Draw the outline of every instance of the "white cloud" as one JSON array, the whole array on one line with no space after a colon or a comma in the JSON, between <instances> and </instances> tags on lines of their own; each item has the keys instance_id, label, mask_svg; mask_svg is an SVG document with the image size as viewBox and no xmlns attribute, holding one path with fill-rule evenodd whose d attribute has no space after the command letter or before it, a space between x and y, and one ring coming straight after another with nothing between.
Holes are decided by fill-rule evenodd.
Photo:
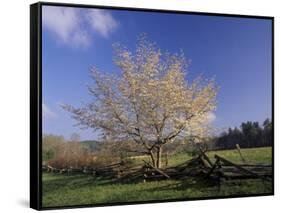
<instances>
[{"instance_id":1,"label":"white cloud","mask_svg":"<svg viewBox=\"0 0 281 213\"><path fill-rule=\"evenodd\" d=\"M73 45L77 46L82 45L82 47L86 47L89 46L89 45L91 41L89 34L85 31L79 30L81 31L76 31L73 35L72 39Z\"/></svg>"},{"instance_id":2,"label":"white cloud","mask_svg":"<svg viewBox=\"0 0 281 213\"><path fill-rule=\"evenodd\" d=\"M207 115L207 119L208 123L212 123L216 118L216 115L212 112L211 112Z\"/></svg>"},{"instance_id":3,"label":"white cloud","mask_svg":"<svg viewBox=\"0 0 281 213\"><path fill-rule=\"evenodd\" d=\"M107 38L111 32L112 32L117 28L118 24L117 22L109 12L101 9L87 9L87 10L68 7L50 6L43 6L42 20L42 24L44 28L50 31L58 42L64 44L76 47L88 47L92 40L92 33L95 32L101 35L102 37Z\"/></svg>"},{"instance_id":4,"label":"white cloud","mask_svg":"<svg viewBox=\"0 0 281 213\"><path fill-rule=\"evenodd\" d=\"M44 6L42 16L42 23L44 27L54 34L59 42L75 46L80 46L84 47L90 45L90 37L89 33L81 28L82 19L78 9L67 7L48 6Z\"/></svg>"},{"instance_id":5,"label":"white cloud","mask_svg":"<svg viewBox=\"0 0 281 213\"><path fill-rule=\"evenodd\" d=\"M86 16L92 27L92 29L100 34L104 37L108 37L109 33L113 32L117 27L118 25L117 21L114 19L110 13L104 10L98 9L90 9L87 15L88 16Z\"/></svg>"},{"instance_id":6,"label":"white cloud","mask_svg":"<svg viewBox=\"0 0 281 213\"><path fill-rule=\"evenodd\" d=\"M43 103L42 106L42 112L43 118L46 118L44 119L48 118L52 118L56 116L56 114L52 111L48 108L50 107L47 107L47 105Z\"/></svg>"}]
</instances>

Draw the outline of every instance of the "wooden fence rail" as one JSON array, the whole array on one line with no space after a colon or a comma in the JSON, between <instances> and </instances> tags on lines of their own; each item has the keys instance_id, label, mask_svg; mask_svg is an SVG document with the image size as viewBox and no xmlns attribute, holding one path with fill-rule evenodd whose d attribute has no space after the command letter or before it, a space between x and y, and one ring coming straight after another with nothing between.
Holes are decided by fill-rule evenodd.
<instances>
[{"instance_id":1,"label":"wooden fence rail","mask_svg":"<svg viewBox=\"0 0 281 213\"><path fill-rule=\"evenodd\" d=\"M257 165L244 163L242 164L237 164L218 155L214 156L216 162L212 162L206 153L206 150L200 150L199 155L187 161L176 166L163 168L157 168L150 163L144 160L142 166L130 166L123 162L121 162L101 167L88 167L76 168L72 167L64 168L55 168L50 165L46 165L42 166L43 171L56 173L75 174L86 174L91 175L94 177L108 177L115 181L125 182L140 181L147 181L169 179L179 179L184 180L191 177L200 177L213 179L215 178L219 180L223 179L227 180L248 179L260 179L268 181L272 180L272 165L256 164Z\"/></svg>"}]
</instances>

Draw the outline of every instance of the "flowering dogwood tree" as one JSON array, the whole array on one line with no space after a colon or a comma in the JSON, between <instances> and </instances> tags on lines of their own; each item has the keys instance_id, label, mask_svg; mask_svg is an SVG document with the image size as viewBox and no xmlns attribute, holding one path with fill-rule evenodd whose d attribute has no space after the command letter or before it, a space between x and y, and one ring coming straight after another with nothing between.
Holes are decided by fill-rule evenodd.
<instances>
[{"instance_id":1,"label":"flowering dogwood tree","mask_svg":"<svg viewBox=\"0 0 281 213\"><path fill-rule=\"evenodd\" d=\"M104 136L112 141L130 141L136 143L140 147L138 151L149 155L154 166L160 168L161 166L161 155L163 146L168 143L172 143L177 138L181 136L186 137L203 137L209 130L208 122L210 113L214 112L216 105L216 101L217 87L214 80L207 80L200 77L190 82L186 80L186 72L188 67L188 63L182 53L178 54L173 54L163 53L145 38L141 38L134 53L119 45L114 46L116 55L115 60L116 65L120 68L120 73L116 75L110 74L102 74L95 67L91 71L91 76L94 82L88 89L93 98L92 102L81 107L77 108L70 105L63 105L63 108L71 113L74 119L78 121L78 124L102 132Z\"/></svg>"}]
</instances>

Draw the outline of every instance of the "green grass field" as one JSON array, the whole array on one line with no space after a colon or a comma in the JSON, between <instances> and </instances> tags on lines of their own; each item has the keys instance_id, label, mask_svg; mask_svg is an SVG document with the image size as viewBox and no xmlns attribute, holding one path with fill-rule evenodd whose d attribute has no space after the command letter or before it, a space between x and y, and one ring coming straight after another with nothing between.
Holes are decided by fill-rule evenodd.
<instances>
[{"instance_id":1,"label":"green grass field","mask_svg":"<svg viewBox=\"0 0 281 213\"><path fill-rule=\"evenodd\" d=\"M215 184L198 179L189 179L184 181L174 180L167 180L142 183L121 184L113 183L110 180L96 179L94 181L92 177L85 175L73 175L69 176L60 174L43 173L43 207L75 205L98 204L145 201L173 199L185 199L209 197L257 194L272 193L272 186L270 182L266 182L259 180L247 180L241 181L236 184L229 182L223 183L220 188ZM258 163L271 164L271 148L254 148L252 149L242 149L242 154L248 163ZM237 163L242 163L237 150L226 150L224 151L215 151L207 153L212 159L215 153L230 160ZM185 154L178 154L169 159L169 165L175 165L187 160L192 157ZM135 159L136 164L140 159Z\"/></svg>"}]
</instances>

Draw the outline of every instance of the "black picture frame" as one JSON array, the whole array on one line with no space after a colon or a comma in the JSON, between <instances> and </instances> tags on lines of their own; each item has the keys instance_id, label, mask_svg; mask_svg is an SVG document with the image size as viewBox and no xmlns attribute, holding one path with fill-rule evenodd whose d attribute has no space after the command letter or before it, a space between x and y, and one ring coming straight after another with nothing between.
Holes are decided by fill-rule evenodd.
<instances>
[{"instance_id":1,"label":"black picture frame","mask_svg":"<svg viewBox=\"0 0 281 213\"><path fill-rule=\"evenodd\" d=\"M202 200L249 197L274 195L274 117L274 17L234 14L214 13L200 12L184 11L166 10L142 8L120 7L111 6L76 4L60 3L44 2L40 2L30 5L30 207L37 210L59 209L89 207L106 206L119 205L127 205L149 203L157 203L181 201ZM272 166L273 170L272 179L272 193L228 196L219 196L203 198L180 199L160 200L132 202L97 204L83 205L63 206L43 207L42 204L42 6L63 6L79 8L90 8L132 11L143 11L157 13L191 14L196 15L212 16L233 17L243 18L264 19L270 20L272 24L272 59L271 63L272 69L272 123L273 131L272 160Z\"/></svg>"}]
</instances>

